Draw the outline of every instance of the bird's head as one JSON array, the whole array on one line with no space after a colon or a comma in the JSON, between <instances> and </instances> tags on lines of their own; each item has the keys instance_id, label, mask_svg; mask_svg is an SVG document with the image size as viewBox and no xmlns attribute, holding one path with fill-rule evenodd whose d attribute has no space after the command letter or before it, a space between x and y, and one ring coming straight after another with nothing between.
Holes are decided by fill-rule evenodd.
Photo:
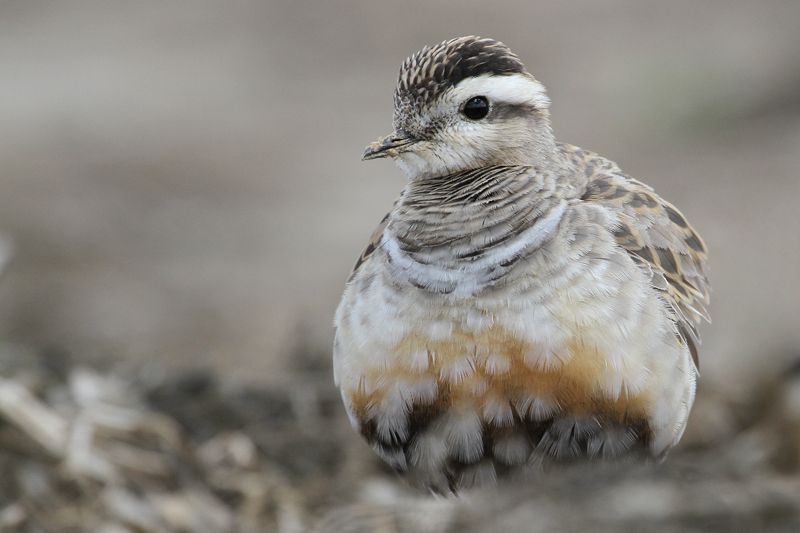
<instances>
[{"instance_id":1,"label":"bird's head","mask_svg":"<svg viewBox=\"0 0 800 533\"><path fill-rule=\"evenodd\" d=\"M426 47L403 61L394 95L394 132L368 145L363 156L364 160L386 157L393 157L409 178L445 175L463 170L494 165L536 164L553 153L555 144L549 121L549 99L542 84L529 74L518 57L503 43L491 39L468 36L445 41L433 47Z\"/></svg>"}]
</instances>

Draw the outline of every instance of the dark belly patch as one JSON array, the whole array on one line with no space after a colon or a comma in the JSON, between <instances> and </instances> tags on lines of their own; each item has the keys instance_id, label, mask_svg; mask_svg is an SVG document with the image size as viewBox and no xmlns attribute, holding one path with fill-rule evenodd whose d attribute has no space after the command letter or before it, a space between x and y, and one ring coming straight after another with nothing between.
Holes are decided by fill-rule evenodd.
<instances>
[{"instance_id":1,"label":"dark belly patch","mask_svg":"<svg viewBox=\"0 0 800 533\"><path fill-rule=\"evenodd\" d=\"M647 421L640 417L621 419L615 415L608 416L601 413L574 415L562 412L543 420L524 418L515 412L513 424L501 426L482 421L480 429L480 446L476 453L466 454L449 446L443 425L447 424L448 413L433 404L414 405L409 413L405 433L392 433L389 438L377 430L376 417L360 420L360 431L379 456L399 473L412 474L412 482L437 493L454 493L490 478L506 476L524 467L585 460L609 460L632 454L646 454L650 438L650 431ZM424 437L440 440L448 449L443 461L438 464L439 472L420 471L435 465L421 465L417 457L417 440ZM446 485L436 482L437 478L446 480Z\"/></svg>"}]
</instances>

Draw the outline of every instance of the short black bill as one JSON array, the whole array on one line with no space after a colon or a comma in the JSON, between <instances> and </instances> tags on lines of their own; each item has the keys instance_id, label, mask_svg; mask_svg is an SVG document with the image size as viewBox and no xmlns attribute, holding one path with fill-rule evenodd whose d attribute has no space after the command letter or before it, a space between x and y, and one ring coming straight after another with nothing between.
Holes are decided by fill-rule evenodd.
<instances>
[{"instance_id":1,"label":"short black bill","mask_svg":"<svg viewBox=\"0 0 800 533\"><path fill-rule=\"evenodd\" d=\"M363 152L362 160L368 160L386 157L394 157L398 155L400 151L412 144L417 140L405 134L394 132L393 133L369 144Z\"/></svg>"}]
</instances>

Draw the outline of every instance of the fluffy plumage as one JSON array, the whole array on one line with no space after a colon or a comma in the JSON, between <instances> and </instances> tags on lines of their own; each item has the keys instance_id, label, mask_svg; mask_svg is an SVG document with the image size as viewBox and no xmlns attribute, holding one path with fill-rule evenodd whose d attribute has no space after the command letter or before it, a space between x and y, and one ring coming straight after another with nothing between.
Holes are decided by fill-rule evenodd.
<instances>
[{"instance_id":1,"label":"fluffy plumage","mask_svg":"<svg viewBox=\"0 0 800 533\"><path fill-rule=\"evenodd\" d=\"M508 48L493 40L464 36L421 51L404 62L395 96L395 132L367 150L375 157L392 156L411 179L399 199L378 227L350 277L335 319L334 372L351 421L381 457L417 485L436 492L456 491L541 462L613 458L633 453L661 457L680 439L694 399L699 319L707 315L708 285L704 272L706 246L678 210L645 185L625 175L616 164L596 154L554 140L549 119L549 101L543 88ZM464 102L476 96L487 97L491 108L485 117L475 121L462 115Z\"/></svg>"}]
</instances>

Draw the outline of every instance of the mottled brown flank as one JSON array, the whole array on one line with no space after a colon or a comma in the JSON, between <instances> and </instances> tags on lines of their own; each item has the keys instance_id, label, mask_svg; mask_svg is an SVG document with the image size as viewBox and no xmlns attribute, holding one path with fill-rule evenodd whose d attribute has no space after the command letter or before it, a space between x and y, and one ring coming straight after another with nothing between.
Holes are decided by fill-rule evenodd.
<instances>
[{"instance_id":1,"label":"mottled brown flank","mask_svg":"<svg viewBox=\"0 0 800 533\"><path fill-rule=\"evenodd\" d=\"M636 255L640 257L649 263L655 264L655 260L651 248L643 247L638 249L634 248L630 248L631 252Z\"/></svg>"},{"instance_id":2,"label":"mottled brown flank","mask_svg":"<svg viewBox=\"0 0 800 533\"><path fill-rule=\"evenodd\" d=\"M656 195L649 186L618 173L610 173L606 175L596 176L588 182L583 200L605 204L623 213L620 223L614 232L617 242L632 255L647 262L652 272L654 287L664 291L665 299L674 311L676 325L681 339L688 347L697 366L697 345L699 341L697 326L701 318L708 318L706 307L709 300L708 280L705 275L706 248L700 237L676 208ZM673 239L684 246L671 245L669 238Z\"/></svg>"},{"instance_id":3,"label":"mottled brown flank","mask_svg":"<svg viewBox=\"0 0 800 533\"><path fill-rule=\"evenodd\" d=\"M631 196L630 205L635 208L639 208L644 206L649 208L653 208L658 205L656 201L650 194L646 193L633 193Z\"/></svg>"},{"instance_id":4,"label":"mottled brown flank","mask_svg":"<svg viewBox=\"0 0 800 533\"><path fill-rule=\"evenodd\" d=\"M498 400L511 406L514 419L511 429L523 427L534 448L555 420L571 417L594 419L599 426L616 425L632 428L640 441L649 438L646 413L649 399L644 395L630 396L624 393L615 398L606 397L598 390L598 381L606 366L607 357L577 340L568 347L569 355L558 368L544 369L526 364L523 355L537 347L521 341L503 329L494 327L478 335L456 332L446 341L430 342L416 336L407 337L398 346L392 359L397 362L393 368L377 369L364 377L367 382L392 384L398 381L409 382L435 376L438 389L433 402L415 402L408 410L408 431L402 439L397 434L383 439L377 431L375 417L380 415L380 406L388 390L382 387L367 394L362 388L344 391L361 426L361 433L369 442L386 450L407 450L414 438L439 416L452 410L472 409L481 414L481 408L487 401ZM469 355L470 371L460 379L449 379L444 368L456 361L464 359L464 346L477 346L480 353ZM526 398L540 397L553 403L556 408L552 415L536 420L531 412L523 412ZM509 431L510 427L489 421L484 416L484 458L491 456L491 440ZM428 368L418 371L408 366L409 354L418 349L428 350ZM509 361L509 369L493 374L486 366L488 353L500 354ZM486 391L476 393L475 386L479 380L486 380Z\"/></svg>"},{"instance_id":5,"label":"mottled brown flank","mask_svg":"<svg viewBox=\"0 0 800 533\"><path fill-rule=\"evenodd\" d=\"M665 205L664 207L671 221L677 225L682 228L686 228L689 226L687 222L681 213L679 213L676 209L669 205Z\"/></svg>"},{"instance_id":6,"label":"mottled brown flank","mask_svg":"<svg viewBox=\"0 0 800 533\"><path fill-rule=\"evenodd\" d=\"M614 231L614 235L618 242L628 249L635 249L641 245L639 239L633 233L632 228L627 224L621 222Z\"/></svg>"},{"instance_id":7,"label":"mottled brown flank","mask_svg":"<svg viewBox=\"0 0 800 533\"><path fill-rule=\"evenodd\" d=\"M371 236L368 244L360 255L354 266L348 279L348 282L352 280L356 272L367 259L373 254L375 250L380 244L384 231L389 219L390 213L387 213L382 219L376 229Z\"/></svg>"},{"instance_id":8,"label":"mottled brown flank","mask_svg":"<svg viewBox=\"0 0 800 533\"><path fill-rule=\"evenodd\" d=\"M655 248L658 254L659 260L658 262L660 267L668 274L678 274L678 267L673 253L669 250L662 248Z\"/></svg>"},{"instance_id":9,"label":"mottled brown flank","mask_svg":"<svg viewBox=\"0 0 800 533\"><path fill-rule=\"evenodd\" d=\"M705 245L702 240L696 232L692 231L691 230L691 234L686 238L686 242L691 248L697 252L702 253L706 253L706 249Z\"/></svg>"},{"instance_id":10,"label":"mottled brown flank","mask_svg":"<svg viewBox=\"0 0 800 533\"><path fill-rule=\"evenodd\" d=\"M405 102L416 102L423 105L431 101L448 88L456 85L464 79L485 74L504 75L526 72L523 64L517 56L504 44L495 40L473 36L467 36L446 41L431 47L426 47L409 57L402 63L395 95L396 105L401 105Z\"/></svg>"},{"instance_id":11,"label":"mottled brown flank","mask_svg":"<svg viewBox=\"0 0 800 533\"><path fill-rule=\"evenodd\" d=\"M605 179L597 179L590 182L587 191L588 194L597 195L602 195L606 194L611 187L609 180ZM591 174L587 174L587 177L591 177Z\"/></svg>"}]
</instances>

